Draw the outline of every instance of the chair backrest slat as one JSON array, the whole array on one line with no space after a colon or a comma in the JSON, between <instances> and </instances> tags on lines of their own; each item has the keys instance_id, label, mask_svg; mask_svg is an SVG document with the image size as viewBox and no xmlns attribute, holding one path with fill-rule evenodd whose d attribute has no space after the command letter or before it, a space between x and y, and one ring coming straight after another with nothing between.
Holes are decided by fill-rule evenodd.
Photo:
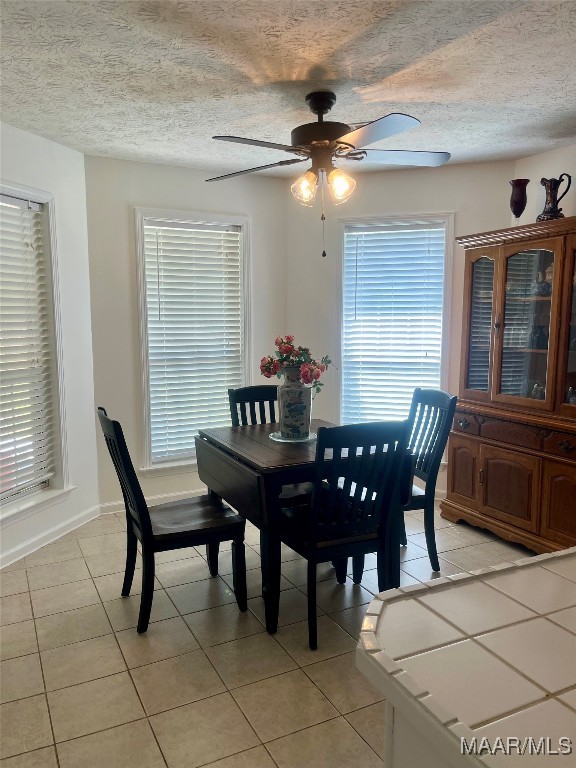
<instances>
[{"instance_id":1,"label":"chair backrest slat","mask_svg":"<svg viewBox=\"0 0 576 768\"><path fill-rule=\"evenodd\" d=\"M263 423L274 423L276 419L275 403L277 402L277 387L273 385L258 385L228 390L230 413L233 426Z\"/></svg>"},{"instance_id":2,"label":"chair backrest slat","mask_svg":"<svg viewBox=\"0 0 576 768\"><path fill-rule=\"evenodd\" d=\"M434 486L437 474L452 424L457 398L441 390L416 388L414 392L408 420L410 427L409 449L414 457L414 475L427 483L431 481Z\"/></svg>"},{"instance_id":3,"label":"chair backrest slat","mask_svg":"<svg viewBox=\"0 0 576 768\"><path fill-rule=\"evenodd\" d=\"M147 544L153 537L148 508L131 459L128 450L120 423L110 419L103 407L98 407L98 416L108 450L115 468L122 492L124 501L128 525L132 525L137 531L143 544Z\"/></svg>"}]
</instances>

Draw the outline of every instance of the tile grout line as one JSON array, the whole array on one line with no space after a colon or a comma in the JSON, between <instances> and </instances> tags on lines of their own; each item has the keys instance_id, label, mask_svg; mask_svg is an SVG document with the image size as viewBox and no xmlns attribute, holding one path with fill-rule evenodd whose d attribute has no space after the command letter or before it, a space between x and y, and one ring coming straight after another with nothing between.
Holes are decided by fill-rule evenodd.
<instances>
[{"instance_id":1,"label":"tile grout line","mask_svg":"<svg viewBox=\"0 0 576 768\"><path fill-rule=\"evenodd\" d=\"M116 645L119 650L132 684L135 690L142 709L144 713L144 717L128 722L138 722L141 720L146 720L154 735L155 740L158 745L162 758L166 763L166 760L157 739L154 730L151 726L150 721L150 717L146 712L142 700L134 682L134 679L132 675L133 670L129 666L118 640L117 633L124 630L115 630L111 623L103 598L99 591L95 581L97 577L93 575L88 566L84 552L78 543L81 539L76 536L75 540L81 553L79 557L68 558L64 561L55 561L58 562L64 562L76 559L82 559L88 571L89 575L89 579L80 579L52 586L66 586L70 584L75 584L81 581L90 580L98 596L99 602L79 607L81 608L85 607L86 608L91 607L91 605L98 605L103 609L111 631L114 636ZM306 679L311 682L325 700L332 706L333 706L337 714L330 718L320 722L327 722L339 718L344 720L352 729L367 745L371 751L377 754L364 738L346 719L346 715L338 710L338 707L336 707L310 677L306 669L308 667L317 665L329 660L338 658L350 652L348 651L339 652L330 657L309 663L303 664L299 663L295 657L273 636L281 650L296 664L297 670L301 670L304 674ZM167 588L161 585L166 596L176 612L177 616L183 620L188 630L200 648L196 649L201 651L215 673L217 677L222 683L227 692L238 707L242 715L252 730L254 730L251 725L247 717L237 703L232 691L237 690L244 686L235 686L234 688L230 688L221 677L216 668L207 654L205 649L212 647L217 647L223 643L218 643L208 646L204 646L201 644L184 617L190 615L190 613L183 614L167 592ZM35 615L32 605L31 596L32 591L36 591L29 588L27 592L31 607L32 619L34 622L34 629L36 640L39 658L41 666L43 683L44 683L44 696L47 704L51 727L53 742L53 747L56 753L56 757L59 766L59 760L58 751L56 745L50 709L48 702L46 687L46 683L44 675L44 670L38 637L38 633L36 625L37 618ZM354 638L347 629L343 627L333 618L333 614L338 614L351 609L362 607L353 605L330 612L326 611L325 615L349 637L354 641ZM133 668L136 669L165 661L185 655L187 653L178 653L165 659L160 659L157 661L153 661ZM284 577L290 585L306 597L306 594L300 586L292 584L288 578ZM222 606L214 606L210 605L209 607L204 607L191 612L193 614ZM256 733L257 738L264 747L275 765L277 765L268 749L267 750L266 745ZM277 675L271 675L268 677L262 678L262 680L271 679L277 676L286 675L295 670L291 670ZM195 702L188 702L185 704L179 705L179 707L171 707L163 712L168 712ZM61 613L65 613L79 609L72 608L65 611L58 611L54 614L47 614L47 616L57 615ZM89 539L102 535L111 535L109 534L97 534L95 533L90 536L85 536L80 538ZM314 727L315 726L306 726L305 728L299 729L288 734L286 736ZM110 728L105 728L93 733L100 733L104 731L119 727L126 724L120 724L120 726L113 726ZM306 623L299 621L295 621L283 626L288 627L296 625L294 624ZM76 643L66 643L61 646L56 646L56 648L65 648L75 644ZM466 543L461 547L456 548L461 549L470 546L472 547L480 545ZM226 584L222 575L217 576L227 588L230 589L230 585ZM374 595L367 587L363 586L362 587L371 597L372 600ZM366 705L365 707L361 707L356 710L351 710L348 715L372 705ZM262 625L262 623L258 617L250 610L251 615ZM202 701L213 696L220 695L222 694L213 694L210 696L196 700L198 701ZM90 639L95 639L98 637L103 637L111 633L106 633L103 635L97 635L93 638L87 638ZM169 619L160 619L152 624L158 624ZM24 565L28 586L30 588L28 577L27 569ZM232 640L224 642L235 642L235 641L244 638L233 638ZM121 531L116 531L112 533L125 533L125 528ZM245 637L253 637L262 633L255 633L253 635L249 635ZM111 676L112 675L105 675L99 678L95 678L95 680ZM196 581L208 581L211 579L202 579ZM41 565L37 566L32 565L30 568L41 567ZM122 574L122 571L118 571L113 573ZM184 582L184 584L193 583L197 583L195 582ZM10 657L13 658L20 658L23 656ZM125 629L134 629L132 626ZM47 563L43 565L51 565L51 563ZM105 575L115 575L113 574L102 574ZM83 736L79 737L73 737L76 738L83 738ZM182 558L185 559L194 559L192 558ZM175 586L184 586L182 585L172 585ZM258 680L253 683L261 682ZM228 605L228 603L224 603L223 605ZM55 649L46 649L50 651ZM88 683L93 681L84 681ZM72 739L68 739L64 741L69 741ZM18 753L22 755L27 753ZM77 685L84 684L82 683L78 683ZM250 686L251 683L245 684ZM444 617L440 617L445 621ZM72 686L64 686L68 688ZM281 739L285 737L277 737ZM427 605L426 607L431 610ZM123 550L117 550L120 552ZM420 581L417 578L416 581ZM276 739L270 740L275 741ZM240 754L236 752L235 754ZM41 618L45 617L37 617Z\"/></svg>"},{"instance_id":2,"label":"tile grout line","mask_svg":"<svg viewBox=\"0 0 576 768\"><path fill-rule=\"evenodd\" d=\"M58 768L60 768L60 761L57 749L52 714L49 702L43 662L40 650L40 646L36 624L36 620L33 603L30 594L30 603L33 617L34 629L38 651L38 655L41 671L44 690L44 697L50 725L50 730L52 737L52 744L54 753L56 757L56 761ZM26 577L28 577L27 570L26 572Z\"/></svg>"},{"instance_id":3,"label":"tile grout line","mask_svg":"<svg viewBox=\"0 0 576 768\"><path fill-rule=\"evenodd\" d=\"M250 685L277 677L285 675L298 670L290 670L286 672L274 675L271 675L251 682L244 685L229 687L227 683L220 677L217 670L212 663L210 657L205 654L208 660L212 665L218 676L221 680L227 691L232 697L242 714L247 721L250 727L254 730L254 728L241 708L238 704L235 696L234 695L233 691L246 686L246 685ZM273 634L272 637L283 652L287 654L297 666L297 669L302 671L305 675L307 679L311 682L318 691L323 698L332 706L333 706L337 714L332 718L327 718L329 719L321 722L327 722L328 720L335 719L341 717L345 719L345 715L339 711L337 707L333 705L323 692L318 688L313 680L307 675L306 671L302 665L290 654L289 650L285 649ZM289 733L284 735L288 736L312 726L306 726L305 728L295 730ZM351 723L347 724L365 741L361 735L354 727ZM174 604L175 609L176 609L181 617L184 618L184 615L191 615L189 614L181 614L177 606ZM344 652L328 658L336 658L349 652ZM208 647L217 647L226 643L221 643ZM261 739L257 733L256 734L257 738L260 740L261 744L265 744ZM291 624L283 625L288 626L302 622L292 622ZM306 596L296 585L293 586L301 592ZM176 708L172 708L165 711L171 711ZM216 578L223 578L219 574ZM211 697L204 697L203 701L204 700ZM313 662L313 664L318 663L322 663L320 662ZM236 642L234 640L226 642ZM198 643L198 639L193 635L197 641ZM349 635L352 640L355 639ZM342 630L347 634L346 630ZM329 659L324 659L321 661L328 660ZM254 617L259 620L257 616ZM219 607L218 605L213 607ZM310 665L304 665L307 666L312 666ZM185 705L179 705L182 706L187 706ZM238 639L243 639L242 637ZM237 752L233 754L238 754ZM285 580L289 581L288 579Z\"/></svg>"}]
</instances>

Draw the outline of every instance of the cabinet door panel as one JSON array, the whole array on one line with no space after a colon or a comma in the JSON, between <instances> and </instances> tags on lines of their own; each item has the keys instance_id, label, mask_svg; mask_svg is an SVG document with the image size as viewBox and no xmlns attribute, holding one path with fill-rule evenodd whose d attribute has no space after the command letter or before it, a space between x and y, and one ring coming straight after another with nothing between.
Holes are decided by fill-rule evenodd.
<instances>
[{"instance_id":1,"label":"cabinet door panel","mask_svg":"<svg viewBox=\"0 0 576 768\"><path fill-rule=\"evenodd\" d=\"M469 309L464 315L462 360L464 361L461 372L461 394L468 399L490 401L490 373L492 362L492 339L495 290L495 267L498 248L487 248L478 253L466 253L465 293L468 297Z\"/></svg>"},{"instance_id":2,"label":"cabinet door panel","mask_svg":"<svg viewBox=\"0 0 576 768\"><path fill-rule=\"evenodd\" d=\"M538 510L537 506L540 462L538 458L490 446L482 445L480 449L481 483L481 511L490 516L524 529L536 532L538 528Z\"/></svg>"},{"instance_id":3,"label":"cabinet door panel","mask_svg":"<svg viewBox=\"0 0 576 768\"><path fill-rule=\"evenodd\" d=\"M478 442L452 434L450 437L448 455L448 495L451 500L473 508L477 507L478 450Z\"/></svg>"},{"instance_id":4,"label":"cabinet door panel","mask_svg":"<svg viewBox=\"0 0 576 768\"><path fill-rule=\"evenodd\" d=\"M566 248L565 291L563 302L560 339L557 410L563 415L576 419L576 235L571 235L567 240Z\"/></svg>"},{"instance_id":5,"label":"cabinet door panel","mask_svg":"<svg viewBox=\"0 0 576 768\"><path fill-rule=\"evenodd\" d=\"M542 481L543 485L542 492L543 510L542 533L547 537L567 547L576 545L576 466L549 461L544 462Z\"/></svg>"},{"instance_id":6,"label":"cabinet door panel","mask_svg":"<svg viewBox=\"0 0 576 768\"><path fill-rule=\"evenodd\" d=\"M498 303L495 326L496 330L495 359L492 400L527 407L536 410L551 410L554 402L554 376L557 355L558 317L563 266L563 242L560 237L530 243L528 247L506 246L502 248L502 260L498 278L499 286Z\"/></svg>"}]
</instances>

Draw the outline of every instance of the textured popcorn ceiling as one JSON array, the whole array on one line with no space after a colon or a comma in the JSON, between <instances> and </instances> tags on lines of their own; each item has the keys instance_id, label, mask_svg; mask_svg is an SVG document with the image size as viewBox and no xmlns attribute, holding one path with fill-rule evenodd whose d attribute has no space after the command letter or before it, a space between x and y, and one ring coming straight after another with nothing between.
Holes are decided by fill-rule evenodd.
<instances>
[{"instance_id":1,"label":"textured popcorn ceiling","mask_svg":"<svg viewBox=\"0 0 576 768\"><path fill-rule=\"evenodd\" d=\"M576 142L576 0L445 0L307 0L190 0L186 2L110 2L99 0L61 2L7 0L2 3L2 120L89 154L213 169L222 173L286 159L289 155L276 151L213 141L212 134L230 134L289 144L291 128L314 119L303 99L313 89L334 89L338 100L328 119L351 123L369 121L391 112L404 112L421 119L422 126L379 143L374 148L451 151L452 163L523 157ZM278 175L294 175L294 169L283 169Z\"/></svg>"}]
</instances>

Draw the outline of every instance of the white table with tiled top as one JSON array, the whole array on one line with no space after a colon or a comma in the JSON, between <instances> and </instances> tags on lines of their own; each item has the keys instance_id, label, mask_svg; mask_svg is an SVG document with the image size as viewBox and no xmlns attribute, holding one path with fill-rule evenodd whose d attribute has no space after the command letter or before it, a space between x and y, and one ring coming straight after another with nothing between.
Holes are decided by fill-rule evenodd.
<instances>
[{"instance_id":1,"label":"white table with tiled top","mask_svg":"<svg viewBox=\"0 0 576 768\"><path fill-rule=\"evenodd\" d=\"M386 697L386 768L486 768L492 766L515 768L576 768L576 547L455 576L384 592L372 600L364 620L357 651L357 666Z\"/></svg>"}]
</instances>

